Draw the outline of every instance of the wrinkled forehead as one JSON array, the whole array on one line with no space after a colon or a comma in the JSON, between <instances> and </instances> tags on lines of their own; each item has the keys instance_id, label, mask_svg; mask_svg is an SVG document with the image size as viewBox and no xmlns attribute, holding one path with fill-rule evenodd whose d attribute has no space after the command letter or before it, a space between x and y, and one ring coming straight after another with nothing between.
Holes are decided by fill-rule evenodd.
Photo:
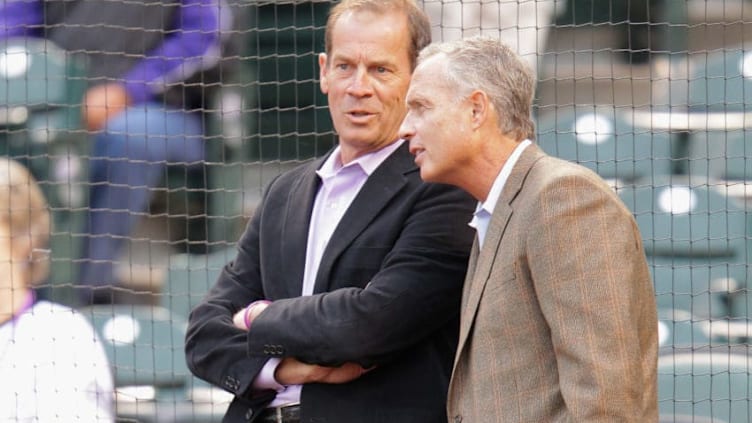
<instances>
[{"instance_id":1,"label":"wrinkled forehead","mask_svg":"<svg viewBox=\"0 0 752 423\"><path fill-rule=\"evenodd\" d=\"M383 13L375 13L365 10L359 11L349 11L340 16L331 30L331 45L327 55L331 58L342 56L346 57L359 56L367 57L372 61L389 61L410 63L409 51L410 47L409 32L406 17L402 14L390 11Z\"/></svg>"}]
</instances>

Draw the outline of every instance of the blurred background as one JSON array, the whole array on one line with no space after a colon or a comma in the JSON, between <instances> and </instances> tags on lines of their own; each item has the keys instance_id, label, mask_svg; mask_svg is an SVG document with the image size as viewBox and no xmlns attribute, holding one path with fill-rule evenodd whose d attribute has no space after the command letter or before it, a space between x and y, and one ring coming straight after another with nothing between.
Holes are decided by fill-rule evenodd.
<instances>
[{"instance_id":1,"label":"blurred background","mask_svg":"<svg viewBox=\"0 0 752 423\"><path fill-rule=\"evenodd\" d=\"M641 230L655 286L660 319L659 402L662 422L752 422L752 362L750 354L752 302L750 258L752 251L752 4L749 0L425 0L421 2L432 20L435 41L479 34L496 36L518 49L539 75L536 102L537 142L550 154L583 164L608 180L635 216ZM135 223L114 257L105 260L111 268L107 301L85 302L79 294L82 264L95 260L85 251L91 208L89 198L97 181L90 176L93 161L100 160L91 130L82 125L83 96L99 76L93 75L91 53L64 47L52 37L35 37L31 30L4 38L0 47L0 152L25 163L39 180L53 209L52 269L49 281L39 288L39 296L79 308L92 320L106 345L115 376L118 419L124 422L219 422L231 398L189 375L181 350L188 312L211 286L223 265L234 257L234 245L270 180L282 172L327 152L336 142L324 96L319 92L317 54L323 51L325 21L333 1L230 1L217 3L222 12L221 49L213 52L212 78L205 72L169 85L179 91L199 87L205 94L201 105L183 103L184 108L199 117L204 158L195 162L166 161L159 171L158 185L148 187L148 206L125 215Z\"/></svg>"}]
</instances>

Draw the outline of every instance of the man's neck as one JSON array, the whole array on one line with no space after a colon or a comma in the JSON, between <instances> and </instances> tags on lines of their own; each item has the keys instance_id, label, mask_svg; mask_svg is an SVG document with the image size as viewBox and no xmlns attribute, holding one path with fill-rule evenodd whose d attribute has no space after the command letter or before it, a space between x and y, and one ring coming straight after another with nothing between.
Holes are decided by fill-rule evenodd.
<instances>
[{"instance_id":1,"label":"man's neck","mask_svg":"<svg viewBox=\"0 0 752 423\"><path fill-rule=\"evenodd\" d=\"M339 145L340 147L340 154L341 164L345 165L363 156L380 150L400 140L397 137L394 141L377 145L370 145L359 148L350 144L340 141Z\"/></svg>"}]
</instances>

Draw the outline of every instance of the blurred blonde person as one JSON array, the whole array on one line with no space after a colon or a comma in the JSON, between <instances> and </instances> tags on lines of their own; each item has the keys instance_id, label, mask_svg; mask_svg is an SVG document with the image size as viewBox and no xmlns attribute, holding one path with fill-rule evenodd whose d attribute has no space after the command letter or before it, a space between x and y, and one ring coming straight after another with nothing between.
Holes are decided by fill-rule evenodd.
<instances>
[{"instance_id":1,"label":"blurred blonde person","mask_svg":"<svg viewBox=\"0 0 752 423\"><path fill-rule=\"evenodd\" d=\"M46 278L49 268L48 242L50 234L50 214L41 190L26 168L11 159L0 158L0 371L0 422L113 422L113 383L106 355L94 330L86 319L68 307L42 300L36 302L32 287Z\"/></svg>"}]
</instances>

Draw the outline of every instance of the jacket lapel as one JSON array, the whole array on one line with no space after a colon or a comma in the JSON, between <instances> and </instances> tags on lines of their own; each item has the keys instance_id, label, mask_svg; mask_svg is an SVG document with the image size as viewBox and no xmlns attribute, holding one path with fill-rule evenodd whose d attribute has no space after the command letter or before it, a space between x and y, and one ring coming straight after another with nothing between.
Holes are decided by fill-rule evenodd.
<instances>
[{"instance_id":1,"label":"jacket lapel","mask_svg":"<svg viewBox=\"0 0 752 423\"><path fill-rule=\"evenodd\" d=\"M407 182L405 175L409 171L417 169L408 148L408 143L405 142L384 161L369 177L342 218L329 241L322 257L314 288L314 293L326 292L329 288L331 270L335 261L352 242L380 213L385 206L403 189Z\"/></svg>"},{"instance_id":2,"label":"jacket lapel","mask_svg":"<svg viewBox=\"0 0 752 423\"><path fill-rule=\"evenodd\" d=\"M281 237L282 249L280 257L284 258L284 261L292 265L287 266L285 271L287 283L285 284L289 297L296 297L301 295L304 275L308 235L311 216L314 202L321 183L316 171L321 167L326 158L326 155L309 164L302 175L291 188L288 194L286 215L283 221L283 227Z\"/></svg>"},{"instance_id":3,"label":"jacket lapel","mask_svg":"<svg viewBox=\"0 0 752 423\"><path fill-rule=\"evenodd\" d=\"M467 338L476 316L478 306L495 260L505 252L500 250L500 244L514 209L512 203L522 189L526 177L535 162L543 156L542 152L535 144L531 144L525 149L515 165L501 193L493 213L482 249L477 250L477 240L474 246L463 295L463 308L461 312L461 319L459 345L457 359ZM477 261L473 258L477 255Z\"/></svg>"}]
</instances>

